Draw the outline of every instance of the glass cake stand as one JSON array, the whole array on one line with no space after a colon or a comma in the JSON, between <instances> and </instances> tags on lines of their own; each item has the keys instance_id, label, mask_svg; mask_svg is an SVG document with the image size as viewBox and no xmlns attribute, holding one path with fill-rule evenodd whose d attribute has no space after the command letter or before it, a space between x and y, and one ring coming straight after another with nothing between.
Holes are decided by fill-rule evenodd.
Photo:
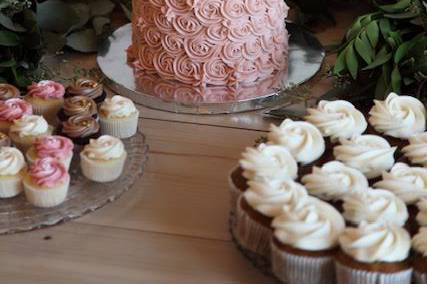
<instances>
[{"instance_id":1,"label":"glass cake stand","mask_svg":"<svg viewBox=\"0 0 427 284\"><path fill-rule=\"evenodd\" d=\"M239 86L238 88L213 86L213 87L202 88L185 85L175 81L168 81L152 75L147 75L135 78L133 68L127 64L125 51L131 43L131 23L123 26L115 31L108 39L101 48L97 58L98 65L108 80L109 86L116 92L130 98L135 102L151 108L178 113L201 114L213 114L232 113L260 109L277 105L286 99L286 89L291 86L297 86L312 78L320 69L325 56L325 52L321 44L313 35L297 25L288 22L287 27L290 35L289 50L289 71L277 73L266 79L247 86Z\"/></svg>"},{"instance_id":2,"label":"glass cake stand","mask_svg":"<svg viewBox=\"0 0 427 284\"><path fill-rule=\"evenodd\" d=\"M134 183L143 172L148 150L144 135L139 131L135 136L122 140L128 154L123 173L117 180L107 183L99 183L93 182L85 178L81 173L79 163L79 153L75 151L73 160L70 168L71 182L67 198L65 202L58 206L51 208L38 208L33 206L27 202L23 193L16 197L8 199L0 199L0 234L8 234L33 230L43 227L50 226L76 218L98 209L120 197L126 191L131 188Z\"/></svg>"}]
</instances>

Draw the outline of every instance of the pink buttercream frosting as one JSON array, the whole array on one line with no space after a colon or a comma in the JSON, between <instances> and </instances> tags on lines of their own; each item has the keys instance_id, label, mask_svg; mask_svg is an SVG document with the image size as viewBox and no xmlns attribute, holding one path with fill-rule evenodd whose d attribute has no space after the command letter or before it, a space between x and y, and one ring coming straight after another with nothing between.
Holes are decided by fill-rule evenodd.
<instances>
[{"instance_id":1,"label":"pink buttercream frosting","mask_svg":"<svg viewBox=\"0 0 427 284\"><path fill-rule=\"evenodd\" d=\"M52 81L48 80L44 80L37 83L33 82L28 88L27 95L44 99L57 98L61 98L63 97L65 93L65 89L63 85L57 82Z\"/></svg>"},{"instance_id":2,"label":"pink buttercream frosting","mask_svg":"<svg viewBox=\"0 0 427 284\"><path fill-rule=\"evenodd\" d=\"M0 120L3 121L13 122L15 120L20 118L24 115L31 115L34 113L33 112L31 104L21 99L17 98L13 98L5 101L1 101L0 104Z\"/></svg>"},{"instance_id":3,"label":"pink buttercream frosting","mask_svg":"<svg viewBox=\"0 0 427 284\"><path fill-rule=\"evenodd\" d=\"M39 186L51 188L57 185L66 182L70 178L68 173L66 169L62 163L58 160L54 158L48 157L42 159L36 160L31 166L28 173L33 182Z\"/></svg>"},{"instance_id":4,"label":"pink buttercream frosting","mask_svg":"<svg viewBox=\"0 0 427 284\"><path fill-rule=\"evenodd\" d=\"M61 136L46 136L39 138L34 142L33 146L38 158L43 158L50 157L58 159L65 159L69 157L72 153L74 147L73 142L69 139L65 137Z\"/></svg>"}]
</instances>

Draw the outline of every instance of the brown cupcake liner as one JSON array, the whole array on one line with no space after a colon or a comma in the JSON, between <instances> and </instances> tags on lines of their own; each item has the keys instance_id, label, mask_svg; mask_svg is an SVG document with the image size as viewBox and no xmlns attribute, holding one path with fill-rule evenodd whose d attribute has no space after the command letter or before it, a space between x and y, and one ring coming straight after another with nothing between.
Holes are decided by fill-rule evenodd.
<instances>
[{"instance_id":1,"label":"brown cupcake liner","mask_svg":"<svg viewBox=\"0 0 427 284\"><path fill-rule=\"evenodd\" d=\"M237 166L233 168L228 176L228 181L230 193L230 194L231 205L230 210L233 215L236 211L237 203L239 197L241 196L242 192L236 185L234 182L232 175L232 173L236 171L239 167L238 164Z\"/></svg>"}]
</instances>

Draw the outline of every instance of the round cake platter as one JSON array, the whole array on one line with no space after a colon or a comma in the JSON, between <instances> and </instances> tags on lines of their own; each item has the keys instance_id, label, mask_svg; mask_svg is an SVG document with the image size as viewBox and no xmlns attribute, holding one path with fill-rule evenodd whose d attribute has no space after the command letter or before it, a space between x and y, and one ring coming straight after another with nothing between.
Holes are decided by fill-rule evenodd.
<instances>
[{"instance_id":1,"label":"round cake platter","mask_svg":"<svg viewBox=\"0 0 427 284\"><path fill-rule=\"evenodd\" d=\"M77 151L74 154L73 160L70 169L71 180L67 198L63 203L58 206L50 208L37 208L27 202L23 193L14 198L0 199L0 234L9 234L28 231L58 224L79 217L96 210L117 199L125 192L130 189L143 172L148 153L148 148L143 134L139 131L135 136L122 140L128 155L122 175L116 181L105 183L99 183L90 181L81 174L79 163L79 155Z\"/></svg>"},{"instance_id":2,"label":"round cake platter","mask_svg":"<svg viewBox=\"0 0 427 284\"><path fill-rule=\"evenodd\" d=\"M135 102L154 109L178 113L197 114L219 114L240 112L260 109L277 105L286 100L288 87L302 84L317 74L321 67L325 56L325 51L316 37L296 24L287 23L287 28L290 35L289 50L289 72L280 72L254 85L237 88L229 88L207 87L202 90L196 87L190 87L174 81L163 80L157 77L149 75L135 78L133 69L127 62L125 50L131 45L132 24L125 25L116 30L101 47L97 57L98 65L107 79L107 83L115 92L128 97Z\"/></svg>"}]
</instances>

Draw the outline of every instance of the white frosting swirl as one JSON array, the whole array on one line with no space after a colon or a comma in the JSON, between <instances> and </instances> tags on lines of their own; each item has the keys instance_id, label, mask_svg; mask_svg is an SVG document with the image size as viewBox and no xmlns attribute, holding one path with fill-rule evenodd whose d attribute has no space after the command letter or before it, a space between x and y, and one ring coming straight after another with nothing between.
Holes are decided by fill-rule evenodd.
<instances>
[{"instance_id":1,"label":"white frosting swirl","mask_svg":"<svg viewBox=\"0 0 427 284\"><path fill-rule=\"evenodd\" d=\"M280 126L270 125L270 132L268 135L268 139L271 143L284 146L288 149L297 161L306 164L314 161L321 157L325 150L325 143L321 133L314 125L303 121L294 121L290 119L285 119Z\"/></svg>"},{"instance_id":2,"label":"white frosting swirl","mask_svg":"<svg viewBox=\"0 0 427 284\"><path fill-rule=\"evenodd\" d=\"M302 185L291 180L285 180L283 181L262 182L252 181L248 181L249 187L244 193L244 196L249 205L257 211L266 216L273 217L280 215L283 206L295 202L308 196L306 190Z\"/></svg>"},{"instance_id":3,"label":"white frosting swirl","mask_svg":"<svg viewBox=\"0 0 427 284\"><path fill-rule=\"evenodd\" d=\"M354 105L349 102L343 100L331 101L327 101L321 100L316 109L312 108L307 109L309 115L304 118L320 129L324 137L329 137L333 140L340 138L350 138L354 136L362 134L367 129L367 123L362 113L355 108Z\"/></svg>"},{"instance_id":4,"label":"white frosting swirl","mask_svg":"<svg viewBox=\"0 0 427 284\"><path fill-rule=\"evenodd\" d=\"M352 257L356 260L364 263L385 262L398 262L403 261L408 257L411 244L410 236L406 230L393 224L379 223L371 224L363 223L357 228L347 227L338 239L342 250L348 255Z\"/></svg>"},{"instance_id":5,"label":"white frosting swirl","mask_svg":"<svg viewBox=\"0 0 427 284\"><path fill-rule=\"evenodd\" d=\"M11 127L10 126L10 131L16 133L21 137L28 136L35 136L45 134L49 131L49 126L46 120L42 116L36 115L25 115L19 119L15 120Z\"/></svg>"},{"instance_id":6,"label":"white frosting swirl","mask_svg":"<svg viewBox=\"0 0 427 284\"><path fill-rule=\"evenodd\" d=\"M395 161L394 156L394 152L396 151L396 147L391 147L389 143L382 137L374 135L361 135L348 140L346 139L340 139L341 145L334 147L333 152L335 158L349 166L358 169L369 178L374 178L381 175L382 171L389 170L393 165Z\"/></svg>"},{"instance_id":7,"label":"white frosting swirl","mask_svg":"<svg viewBox=\"0 0 427 284\"><path fill-rule=\"evenodd\" d=\"M118 95L116 95L111 98L106 98L104 102L102 103L100 107L100 111L109 118L123 118L128 117L134 114L137 110L135 107L134 103L129 99Z\"/></svg>"},{"instance_id":8,"label":"white frosting swirl","mask_svg":"<svg viewBox=\"0 0 427 284\"><path fill-rule=\"evenodd\" d=\"M417 234L413 237L412 242L412 246L415 251L425 257L427 257L427 227L422 227Z\"/></svg>"},{"instance_id":9,"label":"white frosting swirl","mask_svg":"<svg viewBox=\"0 0 427 284\"><path fill-rule=\"evenodd\" d=\"M25 159L23 155L18 149L11 147L1 147L0 150L0 176L12 175L16 175L17 174L26 166Z\"/></svg>"},{"instance_id":10,"label":"white frosting swirl","mask_svg":"<svg viewBox=\"0 0 427 284\"><path fill-rule=\"evenodd\" d=\"M423 132L425 133L416 134L409 138L409 145L405 146L402 150L404 154L412 163L416 164L420 164L424 166L425 167L427 167L427 132Z\"/></svg>"},{"instance_id":11,"label":"white frosting swirl","mask_svg":"<svg viewBox=\"0 0 427 284\"><path fill-rule=\"evenodd\" d=\"M304 176L301 181L306 187L310 194L315 196L324 200L341 200L346 196L353 193L363 192L367 190L369 186L366 177L358 170L348 167L342 163L337 161L332 161L324 164L321 168L317 167L313 167L313 172Z\"/></svg>"},{"instance_id":12,"label":"white frosting swirl","mask_svg":"<svg viewBox=\"0 0 427 284\"><path fill-rule=\"evenodd\" d=\"M96 160L110 160L120 158L125 152L124 146L121 140L115 137L107 135L103 135L97 139L91 139L89 144L84 147L83 154L87 156L88 158Z\"/></svg>"},{"instance_id":13,"label":"white frosting swirl","mask_svg":"<svg viewBox=\"0 0 427 284\"><path fill-rule=\"evenodd\" d=\"M374 184L374 187L383 189L388 190L392 192L398 197L403 200L407 204L411 204L416 203L419 199L423 197L427 197L427 169L419 167L410 167L404 163L396 163L390 171L391 172L383 172L382 176L382 180Z\"/></svg>"},{"instance_id":14,"label":"white frosting swirl","mask_svg":"<svg viewBox=\"0 0 427 284\"><path fill-rule=\"evenodd\" d=\"M418 209L419 211L416 217L416 219L419 225L422 226L427 226L427 199L421 199L417 204Z\"/></svg>"},{"instance_id":15,"label":"white frosting swirl","mask_svg":"<svg viewBox=\"0 0 427 284\"><path fill-rule=\"evenodd\" d=\"M241 167L244 169L243 176L250 180L257 180L261 181L275 179L284 179L288 178L295 179L298 171L297 164L293 157L285 147L274 145L268 145L262 144L255 148L247 148L245 152L242 155L240 162Z\"/></svg>"},{"instance_id":16,"label":"white frosting swirl","mask_svg":"<svg viewBox=\"0 0 427 284\"><path fill-rule=\"evenodd\" d=\"M343 215L346 220L355 224L359 224L364 221L371 223L382 221L392 222L400 226L404 225L409 216L405 203L394 195L392 192L378 189L366 191L346 196L344 199L343 207L344 211Z\"/></svg>"},{"instance_id":17,"label":"white frosting swirl","mask_svg":"<svg viewBox=\"0 0 427 284\"><path fill-rule=\"evenodd\" d=\"M384 101L374 100L375 104L370 111L369 123L378 131L389 136L406 139L415 134L424 132L426 127L426 111L422 102L415 98L410 96L400 96L394 93L390 93Z\"/></svg>"},{"instance_id":18,"label":"white frosting swirl","mask_svg":"<svg viewBox=\"0 0 427 284\"><path fill-rule=\"evenodd\" d=\"M282 243L303 250L314 251L325 250L334 248L337 244L338 237L345 228L345 221L337 210L327 203L309 196L306 200L302 200L292 206L283 206L283 213L274 219L272 223L274 229L274 236Z\"/></svg>"}]
</instances>

